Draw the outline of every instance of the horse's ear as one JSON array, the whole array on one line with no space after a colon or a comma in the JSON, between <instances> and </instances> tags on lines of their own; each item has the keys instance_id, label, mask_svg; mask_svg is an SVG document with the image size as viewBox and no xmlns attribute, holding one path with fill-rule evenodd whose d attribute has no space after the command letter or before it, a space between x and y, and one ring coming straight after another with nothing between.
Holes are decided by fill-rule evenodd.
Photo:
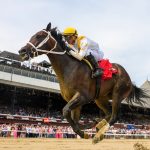
<instances>
[{"instance_id":1,"label":"horse's ear","mask_svg":"<svg viewBox=\"0 0 150 150\"><path fill-rule=\"evenodd\" d=\"M47 31L49 31L51 28L51 22L47 25L46 30Z\"/></svg>"}]
</instances>

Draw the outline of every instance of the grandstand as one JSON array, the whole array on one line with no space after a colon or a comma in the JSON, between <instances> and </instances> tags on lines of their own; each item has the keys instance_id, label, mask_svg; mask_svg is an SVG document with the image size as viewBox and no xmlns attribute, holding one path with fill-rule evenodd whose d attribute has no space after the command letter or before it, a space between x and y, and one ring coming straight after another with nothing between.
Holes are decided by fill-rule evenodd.
<instances>
[{"instance_id":1,"label":"grandstand","mask_svg":"<svg viewBox=\"0 0 150 150\"><path fill-rule=\"evenodd\" d=\"M34 63L30 64L21 62L19 55L15 54L6 51L0 52L0 124L15 124L15 123L19 124L42 125L69 126L68 122L63 117L61 112L66 103L62 98L60 94L60 90L57 78L54 73L51 67L51 64L45 61L38 63ZM124 124L128 124L137 128L143 128L143 124L147 129L150 129L150 117L149 119L150 111L150 99L143 99L146 103L142 106L135 104L130 108L124 100L121 107L120 117L119 122L113 126L119 128L124 128ZM98 109L94 103L83 106L82 114L80 121L81 123L85 123L89 122L98 117L103 116L103 112ZM147 89L150 95L150 81L146 80L141 87L141 88ZM110 103L110 110L111 108L111 101ZM90 113L89 110L89 106L90 108ZM111 131L113 130L111 127Z\"/></svg>"}]
</instances>

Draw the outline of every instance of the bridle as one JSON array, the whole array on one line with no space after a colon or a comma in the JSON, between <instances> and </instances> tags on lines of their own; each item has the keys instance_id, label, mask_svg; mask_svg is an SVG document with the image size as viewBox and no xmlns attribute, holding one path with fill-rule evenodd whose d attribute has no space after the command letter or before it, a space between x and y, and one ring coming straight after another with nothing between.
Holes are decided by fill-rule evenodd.
<instances>
[{"instance_id":1,"label":"bridle","mask_svg":"<svg viewBox=\"0 0 150 150\"><path fill-rule=\"evenodd\" d=\"M57 42L53 36L52 36L50 31L42 30L43 32L47 33L47 35L43 41L42 41L36 46L30 42L26 43L29 44L31 47L32 45L32 49L33 48L37 51L32 53L35 53L33 54L37 53L38 56L38 52L44 52L47 56L49 53L53 54L64 55L66 52L66 50L62 52L60 52L52 51L56 49L58 43ZM53 39L55 42L55 44L53 48L49 50L44 50L39 48L42 47L45 43L46 45L46 43L49 39Z\"/></svg>"}]
</instances>

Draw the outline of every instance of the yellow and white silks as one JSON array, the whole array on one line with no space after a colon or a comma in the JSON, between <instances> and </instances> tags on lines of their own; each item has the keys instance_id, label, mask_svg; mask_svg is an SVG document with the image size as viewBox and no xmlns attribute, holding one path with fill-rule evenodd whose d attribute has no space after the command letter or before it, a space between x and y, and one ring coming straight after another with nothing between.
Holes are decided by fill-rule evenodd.
<instances>
[{"instance_id":1,"label":"yellow and white silks","mask_svg":"<svg viewBox=\"0 0 150 150\"><path fill-rule=\"evenodd\" d=\"M103 59L104 54L102 50L99 47L98 43L95 42L88 38L84 36L79 36L76 41L76 43L72 46L70 47L75 51L70 51L70 54L79 60L81 60L86 56L90 55L90 53L94 56L97 61L101 61L99 60Z\"/></svg>"}]
</instances>

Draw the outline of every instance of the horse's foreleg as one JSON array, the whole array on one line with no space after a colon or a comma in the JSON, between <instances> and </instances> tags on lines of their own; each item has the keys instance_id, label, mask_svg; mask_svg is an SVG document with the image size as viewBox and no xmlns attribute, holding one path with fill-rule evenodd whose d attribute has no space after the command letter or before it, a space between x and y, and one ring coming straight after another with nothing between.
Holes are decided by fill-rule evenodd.
<instances>
[{"instance_id":1,"label":"horse's foreleg","mask_svg":"<svg viewBox=\"0 0 150 150\"><path fill-rule=\"evenodd\" d=\"M80 124L79 122L80 116L81 108L78 108L71 111L71 115L72 121L73 119L75 123L78 124L79 128L82 130L93 128L95 125L96 127L97 121L93 120L93 122L84 124Z\"/></svg>"},{"instance_id":2,"label":"horse's foreleg","mask_svg":"<svg viewBox=\"0 0 150 150\"><path fill-rule=\"evenodd\" d=\"M78 107L79 107L87 103L88 103L83 96L79 95L81 94L77 92L72 98L66 105L63 109L63 115L67 120L70 124L76 134L77 133L80 137L85 138L87 138L84 136L88 136L82 131L81 130L78 123L75 122L71 117L71 111L77 108Z\"/></svg>"}]
</instances>

